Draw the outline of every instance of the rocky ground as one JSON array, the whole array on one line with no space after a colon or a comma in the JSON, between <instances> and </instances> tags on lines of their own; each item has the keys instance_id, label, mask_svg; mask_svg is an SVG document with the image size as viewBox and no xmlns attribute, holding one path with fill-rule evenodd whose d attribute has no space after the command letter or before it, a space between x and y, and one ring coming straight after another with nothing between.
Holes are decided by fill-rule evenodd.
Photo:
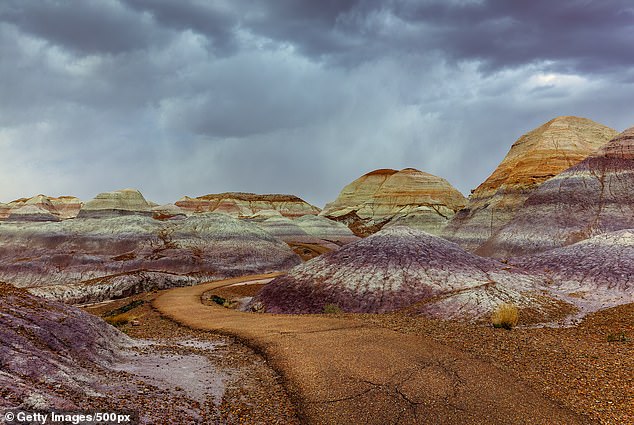
<instances>
[{"instance_id":1,"label":"rocky ground","mask_svg":"<svg viewBox=\"0 0 634 425\"><path fill-rule=\"evenodd\" d=\"M517 328L510 331L460 323L426 319L419 316L409 316L397 314L355 316L371 323L405 333L419 334L471 354L516 376L550 399L554 399L574 411L593 417L601 424L625 424L634 423L634 376L631 372L634 368L634 303L593 313L576 326L564 328Z\"/></svg>"},{"instance_id":2,"label":"rocky ground","mask_svg":"<svg viewBox=\"0 0 634 425\"><path fill-rule=\"evenodd\" d=\"M295 424L299 423L293 406L279 378L268 365L264 358L231 338L207 332L188 329L160 316L150 305L156 294L150 293L83 308L88 312L104 316L110 321L121 319L120 329L133 338L151 342L153 345L145 346L138 349L144 354L154 355L164 360L164 367L172 369L170 380L187 396L196 395L197 387L196 382L178 382L178 366L180 355L203 355L209 362L215 371L214 376L207 377L207 382L222 378L221 387L217 392L207 395L206 405L193 405L194 410L202 410L206 416L183 418L181 412L166 410L161 417L162 423L194 423L251 424ZM144 303L118 316L106 316L120 307L138 304L141 300ZM144 411L148 399L140 396L136 405L130 406L131 410Z\"/></svg>"}]
</instances>

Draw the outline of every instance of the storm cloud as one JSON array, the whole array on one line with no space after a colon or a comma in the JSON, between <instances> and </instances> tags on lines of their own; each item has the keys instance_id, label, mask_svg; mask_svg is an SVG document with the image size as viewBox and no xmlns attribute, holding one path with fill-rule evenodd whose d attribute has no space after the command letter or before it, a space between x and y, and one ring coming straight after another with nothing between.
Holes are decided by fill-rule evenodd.
<instances>
[{"instance_id":1,"label":"storm cloud","mask_svg":"<svg viewBox=\"0 0 634 425\"><path fill-rule=\"evenodd\" d=\"M634 57L630 51L634 36L634 7L628 0L583 0L512 2L502 0L354 1L315 1L87 0L83 1L11 0L0 3L0 146L2 154L0 201L43 193L54 196L70 193L87 200L102 191L134 186L155 202L172 202L183 196L228 191L296 194L320 206L335 198L342 186L371 169L414 167L446 178L465 194L487 177L521 134L559 115L580 115L620 130L634 125L631 102L634 92Z\"/></svg>"}]
</instances>

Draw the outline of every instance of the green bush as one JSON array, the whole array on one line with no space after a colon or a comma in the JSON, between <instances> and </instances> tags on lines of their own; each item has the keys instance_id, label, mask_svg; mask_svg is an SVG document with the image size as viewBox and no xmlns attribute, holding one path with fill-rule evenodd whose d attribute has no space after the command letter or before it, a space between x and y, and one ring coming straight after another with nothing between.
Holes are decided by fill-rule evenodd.
<instances>
[{"instance_id":1,"label":"green bush","mask_svg":"<svg viewBox=\"0 0 634 425\"><path fill-rule=\"evenodd\" d=\"M323 312L326 314L338 314L342 313L342 311L340 307L336 304L325 304L323 308Z\"/></svg>"}]
</instances>

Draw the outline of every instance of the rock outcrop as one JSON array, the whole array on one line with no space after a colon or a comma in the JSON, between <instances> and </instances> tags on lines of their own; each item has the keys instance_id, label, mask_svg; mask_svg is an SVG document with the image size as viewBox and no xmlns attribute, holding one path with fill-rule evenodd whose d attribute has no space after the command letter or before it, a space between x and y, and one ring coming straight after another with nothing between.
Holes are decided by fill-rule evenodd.
<instances>
[{"instance_id":1,"label":"rock outcrop","mask_svg":"<svg viewBox=\"0 0 634 425\"><path fill-rule=\"evenodd\" d=\"M104 218L125 215L142 215L151 216L153 205L147 201L139 191L135 189L125 189L116 191L100 193L93 199L84 204L78 214L77 218Z\"/></svg>"},{"instance_id":2,"label":"rock outcrop","mask_svg":"<svg viewBox=\"0 0 634 425\"><path fill-rule=\"evenodd\" d=\"M86 303L121 297L157 289L194 284L204 280L287 269L302 262L286 244L255 225L221 214L210 213L179 220L158 221L146 216L132 215L104 218L87 218L44 223L22 223L6 222L0 223L0 279L20 287L39 287L35 291L40 295L60 299L70 303Z\"/></svg>"},{"instance_id":3,"label":"rock outcrop","mask_svg":"<svg viewBox=\"0 0 634 425\"><path fill-rule=\"evenodd\" d=\"M543 284L541 280L490 259L482 258L466 252L457 245L435 236L408 227L392 227L309 261L290 270L287 274L277 278L261 290L251 304L261 303L269 313L322 313L330 303L347 312L383 313L406 308L434 317L476 320L486 318L499 303L513 303L520 307L539 312L540 320L546 320L552 312L559 310L563 306L553 299L543 295L539 289Z\"/></svg>"},{"instance_id":4,"label":"rock outcrop","mask_svg":"<svg viewBox=\"0 0 634 425\"><path fill-rule=\"evenodd\" d=\"M634 230L629 229L599 235L565 247L555 249L533 256L520 257L510 260L514 264L532 273L545 275L550 283L548 287L551 292L556 291L563 299L578 306L582 313L634 302Z\"/></svg>"},{"instance_id":5,"label":"rock outcrop","mask_svg":"<svg viewBox=\"0 0 634 425\"><path fill-rule=\"evenodd\" d=\"M391 220L403 220L404 223L415 224L417 228L437 235L455 213L466 205L466 200L463 195L449 184L445 179L411 168L407 168L399 171L391 169L379 169L366 174L344 187L336 200L326 205L320 215L347 224L357 236L366 236L379 230Z\"/></svg>"},{"instance_id":6,"label":"rock outcrop","mask_svg":"<svg viewBox=\"0 0 634 425\"><path fill-rule=\"evenodd\" d=\"M249 217L262 210L276 210L286 217L293 218L310 214L314 215L319 213L320 209L293 195L271 194L260 194L232 192L217 194L211 194L193 198L185 196L174 204L189 213L220 212L241 218Z\"/></svg>"},{"instance_id":7,"label":"rock outcrop","mask_svg":"<svg viewBox=\"0 0 634 425\"><path fill-rule=\"evenodd\" d=\"M602 233L634 228L634 126L620 134L594 154L583 161L544 183L528 197L523 206L509 223L495 233L477 252L483 255L499 257L510 257L537 253L571 244Z\"/></svg>"},{"instance_id":8,"label":"rock outcrop","mask_svg":"<svg viewBox=\"0 0 634 425\"><path fill-rule=\"evenodd\" d=\"M583 160L606 143L617 134L615 130L587 119L569 116L556 118L524 135L515 142L506 156L490 177L473 191L465 208L453 217L452 221L443 231L442 236L473 252L484 243L499 229L511 220L531 193L542 183Z\"/></svg>"}]
</instances>

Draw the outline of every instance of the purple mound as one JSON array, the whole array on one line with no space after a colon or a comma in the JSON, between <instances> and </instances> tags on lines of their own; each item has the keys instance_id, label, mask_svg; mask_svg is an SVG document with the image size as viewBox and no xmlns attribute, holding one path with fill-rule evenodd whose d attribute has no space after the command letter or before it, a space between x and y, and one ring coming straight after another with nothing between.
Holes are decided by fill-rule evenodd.
<instances>
[{"instance_id":1,"label":"purple mound","mask_svg":"<svg viewBox=\"0 0 634 425\"><path fill-rule=\"evenodd\" d=\"M544 274L550 283L549 290L571 303L576 304L582 313L634 302L634 230L623 230L596 236L572 245L548 251L539 255L519 257L511 260L513 264L534 272Z\"/></svg>"},{"instance_id":2,"label":"purple mound","mask_svg":"<svg viewBox=\"0 0 634 425\"><path fill-rule=\"evenodd\" d=\"M541 293L539 289L543 281L491 259L482 258L466 252L456 244L420 231L405 227L397 226L381 231L367 238L347 245L338 250L321 256L292 269L285 275L274 280L255 297L252 303L262 303L268 313L322 313L327 305L334 304L346 312L383 313L410 307L416 311L430 316L476 320L488 315L499 303L512 303L521 308L529 308L546 314L557 306L557 302Z\"/></svg>"}]
</instances>

